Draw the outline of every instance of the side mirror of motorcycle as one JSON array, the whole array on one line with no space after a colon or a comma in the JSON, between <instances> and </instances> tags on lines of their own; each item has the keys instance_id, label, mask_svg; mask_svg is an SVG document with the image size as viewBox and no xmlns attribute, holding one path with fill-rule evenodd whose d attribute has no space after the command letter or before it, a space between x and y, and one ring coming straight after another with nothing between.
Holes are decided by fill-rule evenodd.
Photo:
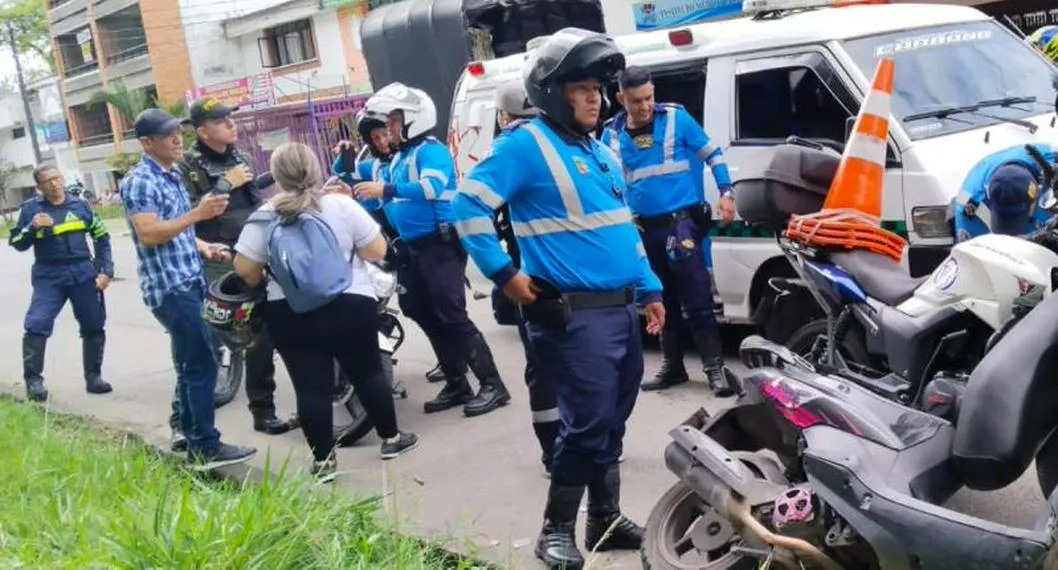
<instances>
[{"instance_id":1,"label":"side mirror of motorcycle","mask_svg":"<svg viewBox=\"0 0 1058 570\"><path fill-rule=\"evenodd\" d=\"M1049 212L1054 213L1058 213L1058 197L1056 197L1052 188L1048 188L1041 194L1039 201L1040 207Z\"/></svg>"}]
</instances>

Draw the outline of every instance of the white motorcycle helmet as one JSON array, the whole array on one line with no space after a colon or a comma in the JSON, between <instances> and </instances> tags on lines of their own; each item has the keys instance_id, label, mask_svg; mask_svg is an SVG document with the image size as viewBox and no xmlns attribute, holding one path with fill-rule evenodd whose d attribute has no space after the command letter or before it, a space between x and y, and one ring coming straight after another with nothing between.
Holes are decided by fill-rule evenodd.
<instances>
[{"instance_id":1,"label":"white motorcycle helmet","mask_svg":"<svg viewBox=\"0 0 1058 570\"><path fill-rule=\"evenodd\" d=\"M435 104L425 92L416 88L409 87L399 82L394 82L382 88L369 98L365 106L365 113L386 116L395 111L401 111L404 117L403 136L405 140L411 140L427 134L437 126L437 113Z\"/></svg>"}]
</instances>

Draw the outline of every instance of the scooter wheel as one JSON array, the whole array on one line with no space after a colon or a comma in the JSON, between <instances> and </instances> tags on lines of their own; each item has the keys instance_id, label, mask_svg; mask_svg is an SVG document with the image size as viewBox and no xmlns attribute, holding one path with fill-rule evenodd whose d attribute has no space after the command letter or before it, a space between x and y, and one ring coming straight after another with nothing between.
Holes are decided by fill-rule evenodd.
<instances>
[{"instance_id":1,"label":"scooter wheel","mask_svg":"<svg viewBox=\"0 0 1058 570\"><path fill-rule=\"evenodd\" d=\"M734 546L741 543L741 539L731 524L710 506L689 487L681 481L665 492L655 505L647 521L641 555L644 570L751 570L757 567L757 561L746 557L733 550Z\"/></svg>"}]
</instances>

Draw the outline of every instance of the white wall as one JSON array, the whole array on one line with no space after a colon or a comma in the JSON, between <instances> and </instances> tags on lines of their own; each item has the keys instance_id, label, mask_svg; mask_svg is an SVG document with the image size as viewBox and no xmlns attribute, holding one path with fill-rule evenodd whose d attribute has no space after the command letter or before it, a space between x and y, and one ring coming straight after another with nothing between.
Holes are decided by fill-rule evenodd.
<instances>
[{"instance_id":1,"label":"white wall","mask_svg":"<svg viewBox=\"0 0 1058 570\"><path fill-rule=\"evenodd\" d=\"M24 107L23 102L20 96L16 94L8 94L4 95L0 95L0 129L7 128L24 123Z\"/></svg>"},{"instance_id":2,"label":"white wall","mask_svg":"<svg viewBox=\"0 0 1058 570\"><path fill-rule=\"evenodd\" d=\"M631 34L635 32L635 24L633 8L636 0L605 0L601 3L603 8L604 24L608 35L620 35Z\"/></svg>"},{"instance_id":3,"label":"white wall","mask_svg":"<svg viewBox=\"0 0 1058 570\"><path fill-rule=\"evenodd\" d=\"M262 2L251 0L227 0L223 1L187 0L180 0L181 17L188 49L193 81L196 88L241 78L247 75L243 66L242 58L234 56L239 45L238 41L231 41L226 38L222 24L224 20L262 8Z\"/></svg>"},{"instance_id":4,"label":"white wall","mask_svg":"<svg viewBox=\"0 0 1058 570\"><path fill-rule=\"evenodd\" d=\"M334 9L311 16L320 67L283 75L283 68L273 69L273 88L277 102L284 97L298 96L304 97L310 90L314 91L346 85L348 81L345 69L345 55L340 33L338 17ZM262 67L257 41L258 33L239 36L243 65L247 75L253 75L267 70Z\"/></svg>"}]
</instances>

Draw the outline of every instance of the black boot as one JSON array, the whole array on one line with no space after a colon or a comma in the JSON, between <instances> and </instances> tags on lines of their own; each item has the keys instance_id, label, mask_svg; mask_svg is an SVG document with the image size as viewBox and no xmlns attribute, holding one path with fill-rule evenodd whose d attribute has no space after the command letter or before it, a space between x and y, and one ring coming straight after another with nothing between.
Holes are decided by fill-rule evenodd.
<instances>
[{"instance_id":1,"label":"black boot","mask_svg":"<svg viewBox=\"0 0 1058 570\"><path fill-rule=\"evenodd\" d=\"M560 425L560 421L549 421L547 422L533 422L533 428L541 447L542 453L541 460L544 466L545 471L550 477L552 460L553 458L555 441L558 435Z\"/></svg>"},{"instance_id":2,"label":"black boot","mask_svg":"<svg viewBox=\"0 0 1058 570\"><path fill-rule=\"evenodd\" d=\"M671 333L662 333L660 340L663 354L663 365L652 381L642 383L640 388L644 391L652 391L666 389L689 381L689 377L683 362L683 350L680 335Z\"/></svg>"},{"instance_id":3,"label":"black boot","mask_svg":"<svg viewBox=\"0 0 1058 570\"><path fill-rule=\"evenodd\" d=\"M724 369L724 362L722 352L722 345L718 330L697 333L694 338L695 342L709 386L716 397L727 397L734 394L734 390L729 384Z\"/></svg>"},{"instance_id":4,"label":"black boot","mask_svg":"<svg viewBox=\"0 0 1058 570\"><path fill-rule=\"evenodd\" d=\"M576 544L575 534L576 518L584 491L584 487L563 487L551 482L547 504L544 515L544 524L535 546L535 555L551 569L580 570L583 566L584 559Z\"/></svg>"},{"instance_id":5,"label":"black boot","mask_svg":"<svg viewBox=\"0 0 1058 570\"><path fill-rule=\"evenodd\" d=\"M44 387L43 372L45 351L47 340L45 336L26 334L23 338L22 350L23 356L24 379L26 384L27 399L36 402L42 402L48 399L48 392Z\"/></svg>"},{"instance_id":6,"label":"black boot","mask_svg":"<svg viewBox=\"0 0 1058 570\"><path fill-rule=\"evenodd\" d=\"M483 335L478 333L469 340L469 366L479 381L480 387L477 395L464 406L464 415L469 416L477 416L485 414L509 403L510 395L501 379L490 349Z\"/></svg>"},{"instance_id":7,"label":"black boot","mask_svg":"<svg viewBox=\"0 0 1058 570\"><path fill-rule=\"evenodd\" d=\"M445 376L440 364L439 362L435 367L430 370L425 374L427 381L432 383L441 382L445 380Z\"/></svg>"},{"instance_id":8,"label":"black boot","mask_svg":"<svg viewBox=\"0 0 1058 570\"><path fill-rule=\"evenodd\" d=\"M280 435L288 432L297 427L296 419L282 420L278 418L273 410L270 411L261 411L253 413L253 426L255 431L264 433L270 435Z\"/></svg>"},{"instance_id":9,"label":"black boot","mask_svg":"<svg viewBox=\"0 0 1058 570\"><path fill-rule=\"evenodd\" d=\"M432 413L442 411L465 404L471 400L474 396L472 389L465 376L461 376L454 379L446 378L446 383L440 392L437 397L424 403L424 413Z\"/></svg>"},{"instance_id":10,"label":"black boot","mask_svg":"<svg viewBox=\"0 0 1058 570\"><path fill-rule=\"evenodd\" d=\"M112 391L112 386L101 378L101 369L105 345L105 333L100 333L82 337L84 375L86 384L86 392L93 394L105 394Z\"/></svg>"},{"instance_id":11,"label":"black boot","mask_svg":"<svg viewBox=\"0 0 1058 570\"><path fill-rule=\"evenodd\" d=\"M619 465L615 464L605 468L597 467L592 482L589 486L588 517L586 522L585 545L591 551L628 550L640 550L644 535L644 529L622 515L619 508L620 490L620 474Z\"/></svg>"}]
</instances>

